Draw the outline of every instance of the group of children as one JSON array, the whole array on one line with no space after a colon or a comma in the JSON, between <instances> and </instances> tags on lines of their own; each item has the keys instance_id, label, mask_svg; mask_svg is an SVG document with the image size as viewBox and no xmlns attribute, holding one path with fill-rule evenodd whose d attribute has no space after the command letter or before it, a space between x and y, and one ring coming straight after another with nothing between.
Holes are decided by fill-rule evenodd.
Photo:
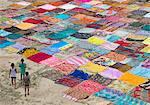
<instances>
[{"instance_id":1,"label":"group of children","mask_svg":"<svg viewBox=\"0 0 150 105\"><path fill-rule=\"evenodd\" d=\"M21 59L21 63L19 65L20 71L20 75L21 83L25 84L24 85L25 91L25 97L28 89L28 96L29 94L30 79L29 74L30 73L26 72L26 64L24 63L24 59ZM9 78L11 78L11 83L13 87L13 84L16 89L16 79L17 69L15 68L15 64L13 63L11 63L11 66L9 74Z\"/></svg>"}]
</instances>

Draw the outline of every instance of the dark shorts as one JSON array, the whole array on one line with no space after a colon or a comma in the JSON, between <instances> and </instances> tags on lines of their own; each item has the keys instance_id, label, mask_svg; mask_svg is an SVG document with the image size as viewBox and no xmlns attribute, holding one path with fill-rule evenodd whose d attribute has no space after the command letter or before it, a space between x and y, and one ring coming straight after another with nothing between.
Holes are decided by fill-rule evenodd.
<instances>
[{"instance_id":1,"label":"dark shorts","mask_svg":"<svg viewBox=\"0 0 150 105\"><path fill-rule=\"evenodd\" d=\"M11 77L12 79L16 79L16 77Z\"/></svg>"}]
</instances>

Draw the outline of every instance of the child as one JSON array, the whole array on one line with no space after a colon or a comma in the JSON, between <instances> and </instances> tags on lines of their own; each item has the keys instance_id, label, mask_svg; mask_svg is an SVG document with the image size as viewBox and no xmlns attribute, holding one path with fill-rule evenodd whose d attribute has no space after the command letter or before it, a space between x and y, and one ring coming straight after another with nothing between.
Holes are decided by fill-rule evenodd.
<instances>
[{"instance_id":1,"label":"child","mask_svg":"<svg viewBox=\"0 0 150 105\"><path fill-rule=\"evenodd\" d=\"M26 64L24 63L24 59L21 59L21 63L19 64L21 76L20 74L21 78L20 76L21 80L24 78L24 77L26 69Z\"/></svg>"},{"instance_id":2,"label":"child","mask_svg":"<svg viewBox=\"0 0 150 105\"><path fill-rule=\"evenodd\" d=\"M14 63L11 63L11 68L9 74L9 79L11 76L11 81L12 87L14 85L16 89L16 75L17 71L15 67Z\"/></svg>"},{"instance_id":3,"label":"child","mask_svg":"<svg viewBox=\"0 0 150 105\"><path fill-rule=\"evenodd\" d=\"M24 81L25 91L25 98L26 96L26 91L28 88L28 94L29 96L29 92L30 80L29 74L30 73L26 72L24 77Z\"/></svg>"}]
</instances>

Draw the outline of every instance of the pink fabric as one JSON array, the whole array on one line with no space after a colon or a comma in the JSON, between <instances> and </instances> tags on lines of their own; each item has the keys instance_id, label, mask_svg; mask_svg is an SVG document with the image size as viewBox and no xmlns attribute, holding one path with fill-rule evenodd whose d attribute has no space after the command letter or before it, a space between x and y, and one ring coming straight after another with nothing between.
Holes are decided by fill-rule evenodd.
<instances>
[{"instance_id":1,"label":"pink fabric","mask_svg":"<svg viewBox=\"0 0 150 105\"><path fill-rule=\"evenodd\" d=\"M85 58L76 56L73 56L69 58L66 60L68 63L74 64L78 66L80 66L86 64L88 61L89 63L89 60Z\"/></svg>"},{"instance_id":2,"label":"pink fabric","mask_svg":"<svg viewBox=\"0 0 150 105\"><path fill-rule=\"evenodd\" d=\"M91 95L94 94L94 93L99 91L103 89L104 88L106 87L104 86L103 86L100 84L91 80L87 80L85 81L84 81L78 85L73 88L75 88L80 89L86 93L91 94Z\"/></svg>"},{"instance_id":3,"label":"pink fabric","mask_svg":"<svg viewBox=\"0 0 150 105\"><path fill-rule=\"evenodd\" d=\"M62 63L64 63L64 60L57 58L53 56L49 58L40 62L40 64L44 64L49 66L52 67L53 67Z\"/></svg>"}]
</instances>

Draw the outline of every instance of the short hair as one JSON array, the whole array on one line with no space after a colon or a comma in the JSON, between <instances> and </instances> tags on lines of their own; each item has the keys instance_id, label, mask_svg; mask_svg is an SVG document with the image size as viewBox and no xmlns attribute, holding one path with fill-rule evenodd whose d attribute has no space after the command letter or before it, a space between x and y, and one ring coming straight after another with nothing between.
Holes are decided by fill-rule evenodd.
<instances>
[{"instance_id":1,"label":"short hair","mask_svg":"<svg viewBox=\"0 0 150 105\"><path fill-rule=\"evenodd\" d=\"M24 59L22 57L21 62L24 62Z\"/></svg>"},{"instance_id":2,"label":"short hair","mask_svg":"<svg viewBox=\"0 0 150 105\"><path fill-rule=\"evenodd\" d=\"M24 73L26 74L27 77L29 74L29 72Z\"/></svg>"},{"instance_id":3,"label":"short hair","mask_svg":"<svg viewBox=\"0 0 150 105\"><path fill-rule=\"evenodd\" d=\"M11 63L11 67L14 67L14 63Z\"/></svg>"}]
</instances>

